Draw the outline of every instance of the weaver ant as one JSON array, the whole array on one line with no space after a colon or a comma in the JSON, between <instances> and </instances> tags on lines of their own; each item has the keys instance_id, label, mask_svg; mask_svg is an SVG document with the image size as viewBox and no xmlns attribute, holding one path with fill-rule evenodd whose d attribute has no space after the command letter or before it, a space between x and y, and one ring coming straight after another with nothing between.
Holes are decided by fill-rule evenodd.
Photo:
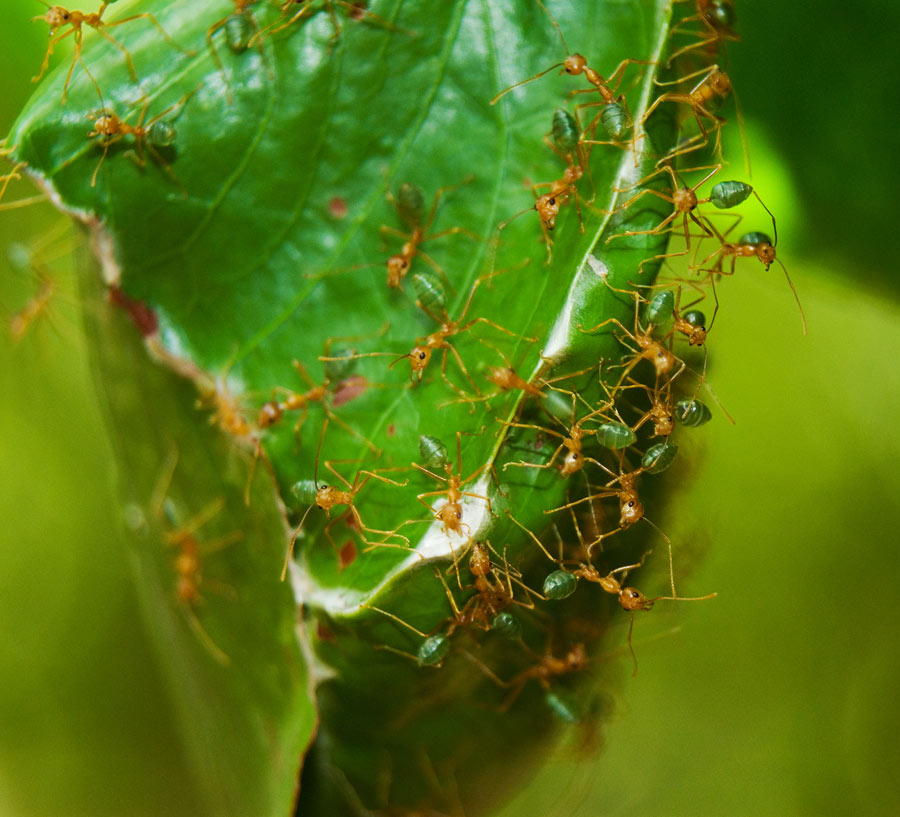
<instances>
[{"instance_id":1,"label":"weaver ant","mask_svg":"<svg viewBox=\"0 0 900 817\"><path fill-rule=\"evenodd\" d=\"M328 13L334 29L331 42L337 41L342 32L342 26L334 8L335 3L346 9L351 19L355 21L371 20L388 31L404 33L412 37L415 33L397 27L366 9L364 2L348 2L348 0L324 0L324 7ZM291 15L292 7L300 7L297 11L284 22L276 21L261 32L256 33L251 41L251 45L267 36L271 36L285 30L306 16L312 14L312 0L284 0L281 5L281 11L282 19Z\"/></svg>"},{"instance_id":2,"label":"weaver ant","mask_svg":"<svg viewBox=\"0 0 900 817\"><path fill-rule=\"evenodd\" d=\"M501 712L508 710L515 701L529 680L535 679L546 692L551 689L551 680L560 676L582 671L588 667L589 660L584 643L575 643L561 658L555 656L549 648L543 655L539 655L522 642L523 648L532 656L536 663L521 672L509 681L504 681L482 662L468 653L463 653L495 683L502 688L511 690L500 707Z\"/></svg>"},{"instance_id":3,"label":"weaver ant","mask_svg":"<svg viewBox=\"0 0 900 817\"><path fill-rule=\"evenodd\" d=\"M571 55L559 25L540 0L536 0L550 19L559 36L567 56L564 61L553 65L532 77L513 84L496 95L491 101L492 106L508 92L543 76L558 67L562 67L560 74L565 73L571 76L583 75L593 87L574 90L573 94L591 93L598 92L601 98L600 102L586 103L576 106L576 114L582 108L602 106L602 110L586 129L584 133L591 132L599 122L614 141L624 136L633 125L623 95L617 95L618 88L625 70L629 64L654 64L648 61L626 58L616 68L609 77L605 78L588 65L586 57L578 53ZM602 142L583 142L587 143L606 144Z\"/></svg>"},{"instance_id":4,"label":"weaver ant","mask_svg":"<svg viewBox=\"0 0 900 817\"><path fill-rule=\"evenodd\" d=\"M683 103L689 107L697 123L700 133L696 135L661 159L660 163L671 160L675 155L683 155L701 149L709 143L709 133L703 122L704 118L713 122L716 135L715 152L721 152L721 128L725 120L713 113L710 109L714 104L728 96L732 90L731 78L716 65L685 75L672 83L656 82L660 86L675 84L700 76L703 78L688 92L667 92L658 96L643 115L640 123L642 127L659 105L665 102Z\"/></svg>"},{"instance_id":5,"label":"weaver ant","mask_svg":"<svg viewBox=\"0 0 900 817\"><path fill-rule=\"evenodd\" d=\"M351 517L362 541L370 547L397 547L408 549L409 539L396 532L372 528L364 523L354 503L359 492L373 479L399 487L405 487L409 482L400 482L384 477L382 473L406 470L402 468L387 468L374 471L359 469L352 484L334 468L334 464L353 460L324 461L325 468L345 486L346 490L318 482L318 471L321 449L329 421L327 417L324 422L316 455L313 481L302 480L294 484L291 489L292 494L303 502L310 502L290 540L281 576L285 579L296 541L311 510L315 507L322 508L331 519L331 510L337 506L347 506L347 512L331 520L325 527L325 533L335 552L340 552L331 535L331 528L340 521ZM383 534L384 538L377 542L367 539L365 533ZM387 541L393 535L404 541L405 545L394 544Z\"/></svg>"},{"instance_id":6,"label":"weaver ant","mask_svg":"<svg viewBox=\"0 0 900 817\"><path fill-rule=\"evenodd\" d=\"M776 255L777 235L777 227L774 236L774 240L764 233L758 232L747 233L735 242L727 242L722 234L714 227L712 228L721 245L696 266L702 271L707 271L713 283L713 292L716 303L713 320L718 309L718 302L714 281L714 275L734 275L736 260L740 257L757 257L767 271L776 259L781 266L797 303L801 318L804 336L807 334L807 325L804 311L795 287L784 264ZM731 257L730 271L726 273L722 268L725 257ZM707 270L705 265L715 258L717 259L713 268Z\"/></svg>"},{"instance_id":7,"label":"weaver ant","mask_svg":"<svg viewBox=\"0 0 900 817\"><path fill-rule=\"evenodd\" d=\"M546 463L538 463L523 461L508 462L504 464L504 471L511 466L545 469L552 468L561 452L567 451L558 470L562 477L567 478L573 474L582 470L587 461L602 467L601 463L593 458L583 454L583 437L600 434L602 426L585 430L582 425L597 416L607 417L606 412L611 406L611 402L590 411L590 412L576 421L574 409L568 426L561 421L553 418L567 433L564 433L533 424L505 421L501 420L501 424L507 427L535 430L562 440Z\"/></svg>"},{"instance_id":8,"label":"weaver ant","mask_svg":"<svg viewBox=\"0 0 900 817\"><path fill-rule=\"evenodd\" d=\"M409 183L404 183L399 187L396 198L389 194L389 198L400 218L412 231L407 234L385 225L381 226L381 232L406 240L399 254L390 257L387 262L387 285L391 288L400 288L403 279L409 271L412 261L418 254L441 275L445 276L443 269L427 254L421 248L422 244L447 235L462 233L478 240L475 234L461 227L453 227L431 234L427 234L436 216L439 200L445 193L467 184L475 178L471 173L460 184L441 187L436 193L430 210L423 223L424 209L424 201L421 189Z\"/></svg>"},{"instance_id":9,"label":"weaver ant","mask_svg":"<svg viewBox=\"0 0 900 817\"><path fill-rule=\"evenodd\" d=\"M176 135L175 127L162 119L174 110L180 109L198 89L194 89L186 94L178 101L145 123L144 122L151 100L144 102L137 125L131 125L107 109L98 114L87 114L93 123L93 130L87 134L89 138L99 137L103 147L103 153L94 171L90 186L95 186L99 170L107 155L110 146L129 136L133 137L136 154L131 155L140 168L144 168L146 164L144 149L148 151L166 174L187 196L187 192L159 151L170 147L175 143Z\"/></svg>"},{"instance_id":10,"label":"weaver ant","mask_svg":"<svg viewBox=\"0 0 900 817\"><path fill-rule=\"evenodd\" d=\"M260 407L256 424L262 431L280 422L285 412L297 411L302 412L294 427L294 434L297 435L308 416L310 404L317 402L321 404L326 415L347 431L364 442L372 452L379 452L374 444L338 417L329 403L345 388L356 389L367 384L364 378L355 378L362 383L350 383L350 379L341 379L348 370L347 361L352 362L352 353L339 354L328 358L331 342L330 338L325 345L325 355L324 378L320 384L315 384L303 364L297 360L293 361L293 367L310 388L305 392L299 394L279 386L275 389L284 395L282 399L273 399L265 403Z\"/></svg>"},{"instance_id":11,"label":"weaver ant","mask_svg":"<svg viewBox=\"0 0 900 817\"><path fill-rule=\"evenodd\" d=\"M584 233L584 227L576 184L584 174L584 168L581 163L580 152L563 152L551 141L545 138L545 144L566 162L567 166L562 177L556 181L533 184L531 188L536 197L533 207L520 211L504 221L498 227L498 232L502 231L512 221L533 209L539 214L543 239L547 247L547 258L544 264L549 264L552 257L552 241L549 235L554 229L561 205L569 200L569 196L574 196L579 220L580 230ZM538 190L546 187L551 189L545 194L537 195ZM579 155L579 163L575 162L575 155Z\"/></svg>"},{"instance_id":12,"label":"weaver ant","mask_svg":"<svg viewBox=\"0 0 900 817\"><path fill-rule=\"evenodd\" d=\"M204 558L235 543L243 537L239 530L210 541L202 542L197 539L196 533L222 511L225 503L222 497L213 501L185 523L177 525L173 505L166 495L177 464L177 449L169 456L169 461L155 490L152 505L155 515L166 522L165 544L178 550L173 563L176 578L175 595L185 611L189 624L203 645L218 662L224 665L230 664L230 659L216 644L200 623L194 608L205 600L200 591L204 587L214 589L221 594L231 598L235 596L234 589L220 582L203 578L202 563Z\"/></svg>"},{"instance_id":13,"label":"weaver ant","mask_svg":"<svg viewBox=\"0 0 900 817\"><path fill-rule=\"evenodd\" d=\"M598 584L604 592L616 596L621 608L632 614L627 639L634 666L633 677L637 675L638 665L632 642L632 636L634 621L634 614L639 611L649 611L657 601L664 600L692 601L707 600L717 596L716 592L700 597L679 597L676 592L670 551L670 576L672 595L649 598L636 588L622 585L631 570L641 567L649 553L643 555L639 562L614 569L603 577L593 564L582 564L571 572L575 577Z\"/></svg>"},{"instance_id":14,"label":"weaver ant","mask_svg":"<svg viewBox=\"0 0 900 817\"><path fill-rule=\"evenodd\" d=\"M670 32L670 36L683 34L700 36L696 42L683 46L670 54L668 63L693 50L704 49L715 44L724 46L726 41L736 41L740 39L734 30L736 16L732 0L695 0L697 14L682 19ZM685 24L697 21L704 27L705 33L682 28Z\"/></svg>"},{"instance_id":15,"label":"weaver ant","mask_svg":"<svg viewBox=\"0 0 900 817\"><path fill-rule=\"evenodd\" d=\"M44 20L50 26L50 41L38 75L31 80L37 83L46 71L54 45L70 35L74 35L74 55L65 81L62 98L62 105L66 102L67 91L76 63L80 63L96 88L102 102L102 92L81 57L83 32L82 26L87 26L96 30L98 34L118 48L125 58L132 81L137 82L137 76L131 55L127 48L104 30L138 19L147 19L170 44L190 57L195 53L184 49L167 34L153 14L146 12L131 15L123 19L112 22L103 21L102 17L106 9L114 0L103 1L97 12L87 13L77 10L69 10L59 5L51 5L44 0L38 0L49 9L45 14L33 17L31 21ZM69 26L68 30L54 37L57 30L65 26Z\"/></svg>"},{"instance_id":16,"label":"weaver ant","mask_svg":"<svg viewBox=\"0 0 900 817\"><path fill-rule=\"evenodd\" d=\"M433 519L440 522L445 533L451 532L459 536L463 535L463 525L467 528L469 537L472 532L463 521L463 496L483 501L489 513L493 513L490 498L484 495L461 490L463 486L471 482L488 467L489 463L485 463L467 477L462 478L461 438L462 432L457 431L456 438L457 456L456 473L452 469L452 463L446 455L446 447L442 457L437 450L429 457L428 462L433 467L442 467L445 475L441 475L415 462L411 463L413 467L438 481L446 483L446 489L421 493L416 497L433 515ZM438 496L447 496L446 502L436 510L424 499ZM423 445L420 440L420 453ZM431 440L437 438L425 438Z\"/></svg>"},{"instance_id":17,"label":"weaver ant","mask_svg":"<svg viewBox=\"0 0 900 817\"><path fill-rule=\"evenodd\" d=\"M234 12L223 17L214 23L207 29L206 36L207 45L226 84L228 91L229 101L231 101L231 91L225 76L225 69L214 44L213 37L218 30L224 29L224 36L227 47L235 54L241 54L249 48L259 30L258 24L250 7L255 4L258 0L234 0Z\"/></svg>"},{"instance_id":18,"label":"weaver ant","mask_svg":"<svg viewBox=\"0 0 900 817\"><path fill-rule=\"evenodd\" d=\"M693 221L703 232L707 236L712 236L712 232L698 219L694 212L699 204L709 200L699 200L695 192L722 168L721 164L706 167L694 168L687 172L706 170L711 171L689 188L684 183L679 186L680 174L675 171L669 163L661 167L634 185L641 186L659 173L666 172L670 175L672 182L672 194L668 195L647 186L617 209L622 210L626 209L645 195L653 195L673 205L673 212L652 229L646 230L629 230L607 237L606 244L618 237L641 235L656 235L672 230L674 225L668 226L681 215L686 243L686 248L681 251L662 253L642 260L638 266L638 274L642 273L643 265L660 260L689 254L691 250L691 237L688 220Z\"/></svg>"},{"instance_id":19,"label":"weaver ant","mask_svg":"<svg viewBox=\"0 0 900 817\"><path fill-rule=\"evenodd\" d=\"M443 585L454 615L446 633L450 637L457 628L475 626L486 631L498 628L504 636L509 637L521 628L517 618L510 615L497 618L507 607L514 604L530 609L534 608L534 602L515 600L514 595L513 581L530 591L518 578L513 579L513 573L504 556L505 569L495 568L488 549L492 550L490 543L472 542L468 568L473 578L473 585L463 586L459 574L458 565L463 553L454 562L450 570L456 570L458 582L462 591L473 589L477 592L460 608L443 576L438 572L438 577ZM503 573L505 578L498 576L499 571Z\"/></svg>"}]
</instances>

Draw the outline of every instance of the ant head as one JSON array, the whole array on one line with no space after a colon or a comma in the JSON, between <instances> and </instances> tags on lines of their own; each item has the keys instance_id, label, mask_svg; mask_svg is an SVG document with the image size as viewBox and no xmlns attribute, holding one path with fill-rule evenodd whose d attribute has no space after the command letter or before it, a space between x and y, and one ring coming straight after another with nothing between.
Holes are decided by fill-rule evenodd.
<instances>
[{"instance_id":1,"label":"ant head","mask_svg":"<svg viewBox=\"0 0 900 817\"><path fill-rule=\"evenodd\" d=\"M460 504L455 502L446 502L437 513L437 517L442 523L446 529L460 535L462 531L461 519L462 521L462 509Z\"/></svg>"},{"instance_id":2,"label":"ant head","mask_svg":"<svg viewBox=\"0 0 900 817\"><path fill-rule=\"evenodd\" d=\"M567 57L563 64L563 71L570 75L578 75L584 72L584 70L587 65L587 59L582 55L577 53L568 57Z\"/></svg>"},{"instance_id":3,"label":"ant head","mask_svg":"<svg viewBox=\"0 0 900 817\"><path fill-rule=\"evenodd\" d=\"M623 528L628 527L643 518L644 513L642 504L635 490L630 488L621 492L619 496L620 500L620 524Z\"/></svg>"},{"instance_id":4,"label":"ant head","mask_svg":"<svg viewBox=\"0 0 900 817\"><path fill-rule=\"evenodd\" d=\"M416 346L406 355L402 357L409 357L411 368L411 376L416 377L421 380L424 372L430 361L432 350L429 346Z\"/></svg>"},{"instance_id":5,"label":"ant head","mask_svg":"<svg viewBox=\"0 0 900 817\"><path fill-rule=\"evenodd\" d=\"M581 451L571 450L565 456L560 472L563 477L567 477L582 469L584 464L584 458Z\"/></svg>"},{"instance_id":6,"label":"ant head","mask_svg":"<svg viewBox=\"0 0 900 817\"><path fill-rule=\"evenodd\" d=\"M772 240L767 234L760 232L750 232L740 237L737 244L742 247L753 247L757 256L767 269L776 258L775 246Z\"/></svg>"},{"instance_id":7,"label":"ant head","mask_svg":"<svg viewBox=\"0 0 900 817\"><path fill-rule=\"evenodd\" d=\"M33 20L44 20L50 27L50 34L52 35L56 29L68 23L71 15L67 9L58 5L48 6L48 11L43 15L33 18Z\"/></svg>"},{"instance_id":8,"label":"ant head","mask_svg":"<svg viewBox=\"0 0 900 817\"><path fill-rule=\"evenodd\" d=\"M767 243L759 245L757 249L757 256L768 271L769 268L776 258L776 251L774 246Z\"/></svg>"},{"instance_id":9,"label":"ant head","mask_svg":"<svg viewBox=\"0 0 900 817\"><path fill-rule=\"evenodd\" d=\"M674 430L675 421L673 416L665 407L658 415L654 417L654 437L659 436L669 436Z\"/></svg>"},{"instance_id":10,"label":"ant head","mask_svg":"<svg viewBox=\"0 0 900 817\"><path fill-rule=\"evenodd\" d=\"M94 130L90 135L99 135L110 136L118 133L118 117L113 113L105 110L96 115L90 114L86 117L93 121Z\"/></svg>"},{"instance_id":11,"label":"ant head","mask_svg":"<svg viewBox=\"0 0 900 817\"><path fill-rule=\"evenodd\" d=\"M472 554L469 561L469 570L475 576L483 577L487 575L492 571L492 567L490 557L487 548L481 543L476 542L473 546Z\"/></svg>"},{"instance_id":12,"label":"ant head","mask_svg":"<svg viewBox=\"0 0 900 817\"><path fill-rule=\"evenodd\" d=\"M732 84L730 79L727 74L716 67L710 75L708 79L709 86L717 96L724 97L730 93L732 88Z\"/></svg>"},{"instance_id":13,"label":"ant head","mask_svg":"<svg viewBox=\"0 0 900 817\"><path fill-rule=\"evenodd\" d=\"M567 654L565 660L566 667L570 671L578 671L584 668L588 662L588 657L584 645L579 643L574 646Z\"/></svg>"},{"instance_id":14,"label":"ant head","mask_svg":"<svg viewBox=\"0 0 900 817\"><path fill-rule=\"evenodd\" d=\"M278 422L284 414L277 401L272 400L266 403L261 406L259 411L257 423L260 429L265 429Z\"/></svg>"},{"instance_id":15,"label":"ant head","mask_svg":"<svg viewBox=\"0 0 900 817\"><path fill-rule=\"evenodd\" d=\"M655 599L650 599L634 587L625 587L619 593L618 598L620 605L624 609L631 612L642 610L650 610L654 603Z\"/></svg>"},{"instance_id":16,"label":"ant head","mask_svg":"<svg viewBox=\"0 0 900 817\"><path fill-rule=\"evenodd\" d=\"M405 276L409 268L409 263L405 257L401 255L394 255L389 258L387 262L388 276L388 285L392 287L399 287L401 279Z\"/></svg>"},{"instance_id":17,"label":"ant head","mask_svg":"<svg viewBox=\"0 0 900 817\"><path fill-rule=\"evenodd\" d=\"M560 205L559 200L557 195L548 193L540 197L535 201L534 208L539 214L543 224L547 230L553 230L555 226L555 219L559 212Z\"/></svg>"},{"instance_id":18,"label":"ant head","mask_svg":"<svg viewBox=\"0 0 900 817\"><path fill-rule=\"evenodd\" d=\"M333 487L323 483L316 484L315 503L320 509L328 511L336 504L342 504L337 501L337 495L338 491Z\"/></svg>"},{"instance_id":19,"label":"ant head","mask_svg":"<svg viewBox=\"0 0 900 817\"><path fill-rule=\"evenodd\" d=\"M707 332L705 324L706 320L703 312L699 310L690 310L681 316L683 321L691 327L688 332L689 344L693 346L698 345L703 345L706 340Z\"/></svg>"}]
</instances>

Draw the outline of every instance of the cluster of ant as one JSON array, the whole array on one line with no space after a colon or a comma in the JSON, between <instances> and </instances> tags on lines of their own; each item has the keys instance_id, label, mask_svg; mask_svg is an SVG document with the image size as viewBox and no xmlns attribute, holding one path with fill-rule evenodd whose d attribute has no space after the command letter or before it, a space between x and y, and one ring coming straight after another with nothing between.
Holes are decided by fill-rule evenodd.
<instances>
[{"instance_id":1,"label":"cluster of ant","mask_svg":"<svg viewBox=\"0 0 900 817\"><path fill-rule=\"evenodd\" d=\"M422 246L455 233L481 238L458 226L432 230L443 194L459 185L438 189L427 213L424 193L412 183L402 184L391 200L406 231L384 226L381 232L404 243L386 262L387 287L398 290L411 278L418 309L436 326L402 353L323 347L323 381L316 383L301 362L293 363L309 389L300 391L279 387L250 414L229 391L226 377L208 378L201 398L215 409L211 420L230 436L250 442L257 458L269 464L262 442L292 414L298 434L314 404L325 414L312 476L292 483L290 504L303 510L287 549L281 577L287 577L295 547L313 510L325 511L324 533L342 570L358 560L357 540L369 551L389 548L423 564L431 559L408 536L407 526L423 522L453 560L448 572L435 571L451 614L426 633L387 609L363 606L415 633L421 640L412 659L422 666L440 666L449 653L455 632L493 633L520 646L526 667L504 682L483 660L461 651L509 693L503 705L509 707L530 679L540 683L557 712L567 709L551 684L557 677L587 668L591 660L584 642L572 643L561 656L551 649L539 654L526 641L524 630L548 631L539 604L571 597L581 579L598 585L632 615L664 600L700 600L714 596L682 597L676 592L671 541L657 528L668 547L669 592L655 598L625 584L629 574L641 567L648 554L602 571L593 561L616 536L647 519L637 485L641 477L666 471L679 449L671 439L678 426L693 428L710 421L713 412L697 397L706 380L706 342L718 309L717 278L734 273L738 258L755 256L767 270L776 259L776 221L751 184L720 180L702 199L697 191L721 172L721 130L726 120L713 111L731 92L731 80L714 61L726 42L735 40L732 0L693 0L696 8L670 30L669 68L700 65L677 76L646 108L634 122L620 86L629 67L656 64L627 58L605 79L581 54L570 54L556 20L550 17L567 55L565 60L498 93L490 103L558 68L572 77L583 76L589 85L572 93L593 95L570 111L556 110L546 144L566 165L559 179L534 186L535 201L524 213L536 211L550 262L553 232L562 207L573 201L581 224L583 206L598 211L584 191L591 177L589 159L598 146L610 146L636 158L650 118L661 106L677 106L692 116L697 131L659 158L651 173L616 192L622 199L605 215L622 218L638 210L648 194L671 206L671 213L647 230L625 229L605 242L680 231L686 247L643 258L634 272L633 288L615 288L605 277L602 284L634 308L629 325L614 317L576 331L587 336L614 332L625 357L562 373L560 358L545 355L531 377L522 377L500 349L481 337L475 339L501 356L505 365L488 368L485 376L495 389L487 394L477 385L456 343L479 326L526 344L537 343L484 316L470 316L477 292L508 271L491 271L475 280L458 314L451 316L444 271ZM441 438L421 435L418 460L408 467L360 468L350 480L332 459L322 461L335 483L319 482L319 461L329 424L338 425L376 454L376 446L342 417L342 407L373 385L352 369L361 358L391 357L390 368L408 360L411 388L422 383L434 356L440 355L440 378L452 394L450 402L477 406L514 394L517 405L509 416L498 418L498 446L489 461L466 475L462 463L462 436L473 432L457 431L455 462ZM512 514L497 466L501 461L504 479L519 470L552 475L570 486L583 476L589 490L546 512L570 520L553 525L559 545L553 549ZM193 92L147 121L148 101L132 126L105 107L91 119L103 153L91 177L94 185L110 146L129 136L142 163L145 148L176 184L177 179L159 151L175 142L172 118L188 101ZM106 1L95 14L52 7L41 18L51 26L51 38L40 77L57 42L72 34L76 48L63 90L63 102L76 64L80 65L103 96L81 55L83 27L91 28L123 52L132 79L136 78L132 56L107 30L138 18L148 20L171 45L186 53L148 12L105 22ZM205 37L220 71L225 72L213 38L221 30L228 48L237 55L292 27L313 12L311 0L284 1L279 19L261 29L252 11L253 0L234 0L235 12L211 24ZM437 485L415 495L428 513L390 528L369 525L358 505L359 495L374 482L393 492L408 488L410 470ZM168 536L179 549L179 598L190 607L199 600L200 547L193 533L215 512L211 507ZM728 211L753 195L771 216L773 235L751 232L734 242L719 228L704 205ZM546 573L538 590L487 536L499 518L520 531ZM688 273L652 287L636 283L644 271L680 256L691 256ZM344 7L351 16L399 30L354 2L325 2L338 36L342 28L334 6ZM697 153L720 158L713 164L677 169L676 164ZM697 305L710 290L716 305L710 322ZM337 525L348 527L350 539L339 545L333 535ZM690 355L703 349L701 371L696 371ZM693 303L681 304L686 291L698 293ZM3 179L0 196L21 165ZM618 523L604 525L612 505ZM701 258L703 242L713 242L714 249ZM515 460L510 453L524 448L528 453ZM453 591L447 575L455 576L459 593ZM497 226L501 233L518 214ZM556 444L547 457L547 438Z\"/></svg>"}]
</instances>

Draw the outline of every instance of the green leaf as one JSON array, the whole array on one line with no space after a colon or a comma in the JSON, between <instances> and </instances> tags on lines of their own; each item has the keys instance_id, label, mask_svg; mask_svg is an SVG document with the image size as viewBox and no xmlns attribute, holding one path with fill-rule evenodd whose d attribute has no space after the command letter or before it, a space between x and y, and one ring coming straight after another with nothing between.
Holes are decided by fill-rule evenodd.
<instances>
[{"instance_id":1,"label":"green leaf","mask_svg":"<svg viewBox=\"0 0 900 817\"><path fill-rule=\"evenodd\" d=\"M503 466L523 459L546 464L557 439L533 428L508 428L527 406L516 390L477 402L458 394L490 393L489 368L511 364L524 377L582 374L559 382L593 404L606 398L596 373L623 356L615 323L592 335L579 331L612 319L631 327L635 301L621 290L652 283L667 236L608 239L627 230L652 230L670 209L657 197L610 216L676 141L672 105L661 107L630 147L594 146L579 215L572 202L560 210L548 264L530 185L561 178L565 163L541 143L557 107L573 108L569 92L586 84L553 71L490 105L497 92L562 60L566 54L546 13L533 2L379 3L359 20L317 4L282 32L277 8L258 4L247 12L261 35L254 47L236 55L225 46L223 22L232 3L117 3L107 22L149 9L190 55L165 42L144 17L110 29L131 54L140 82L131 83L122 52L86 29L84 54L62 106L65 65L44 83L7 140L35 178L93 228L106 279L140 325L157 360L192 380L229 435L212 434L185 387L148 362L135 363L133 338L112 318L97 329L96 345L119 431L122 472L134 481L135 531L150 530L157 544L138 547L138 569L150 619L185 714L186 733L197 749L197 771L209 781L211 802L242 804L241 813L286 813L296 758L312 725L305 703L306 680L292 635L293 603L279 579L287 537L262 482L270 468L291 525L305 520L290 578L302 611L301 641L309 648L321 722L314 755L306 767L300 801L310 813L430 802L446 807L451 791L482 809L523 775L556 723L536 683L526 685L509 712L498 708L509 694L484 677L488 662L510 677L522 666L522 647L486 635L475 659L457 636L441 669L422 668L382 647L414 654L425 632L434 632L452 615L447 596L458 574L446 571L471 536L486 541L538 588L550 564L509 515L539 533L570 490L555 470ZM386 287L384 261L404 243L380 228L408 229L385 195L406 182L422 188L427 204L444 187L432 230L459 229L422 247L444 273L449 318L484 318L436 351L421 384L410 379L403 356L439 327L436 310L416 307L412 273L397 290ZM166 493L183 507L175 529L220 496L227 510L208 525L211 539L241 530L243 542L209 556L237 586L240 604L208 600L198 612L176 601L159 542L166 532L152 501L177 440L178 458ZM609 73L625 58L661 62L671 11L663 0L624 11L619 3L596 1L581 7L549 6L573 47ZM246 470L256 464L256 411L275 395L304 392L325 377L329 351L358 349L355 387L260 431L263 452L249 510L241 503ZM304 479L350 487L359 468L390 469L403 488L371 478L353 501L366 528L396 533L388 544L365 549L338 509L332 518L296 499L290 488ZM444 503L446 483L411 468L423 433L443 441L467 491L461 537L447 536L425 506ZM592 621L584 641L598 641L614 600L591 588L538 614L524 635L536 655L572 623ZM163 122L176 130L170 145L153 148L126 135L104 148L85 134L104 111L136 127ZM655 95L657 68L632 65L624 79L633 120L638 123ZM223 709L246 735L205 756L199 743L218 732ZM629 529L619 558L634 561L646 550L646 531ZM215 666L215 649L184 627L193 615L233 666ZM357 558L336 555L348 541L356 541ZM291 361L298 360L312 379L303 383ZM432 271L418 256L413 274ZM550 425L534 412L525 423ZM389 611L410 628L370 608Z\"/></svg>"}]
</instances>

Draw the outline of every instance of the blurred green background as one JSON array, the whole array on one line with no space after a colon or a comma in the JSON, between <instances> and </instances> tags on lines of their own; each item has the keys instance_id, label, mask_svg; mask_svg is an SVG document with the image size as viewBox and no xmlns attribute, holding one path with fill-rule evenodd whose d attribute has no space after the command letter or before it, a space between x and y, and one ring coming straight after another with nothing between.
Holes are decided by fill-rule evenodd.
<instances>
[{"instance_id":1,"label":"blurred green background","mask_svg":"<svg viewBox=\"0 0 900 817\"><path fill-rule=\"evenodd\" d=\"M704 461L669 515L709 553L681 589L686 593L719 592L711 603L662 606L636 622L639 676L625 681L598 746L574 729L535 785L502 813L509 815L776 815L900 813L900 788L895 773L900 712L893 696L900 687L900 536L900 437L896 425L900 400L898 275L897 134L884 112L896 110L897 80L881 79L892 33L900 29L900 8L886 2L820 2L811 10L770 0L738 1L740 42L729 49L729 65L747 117L755 184L779 218L779 250L803 299L811 334L803 339L795 304L779 270L747 265L719 288L722 306L711 341L712 383L738 424L732 427L719 416L703 429ZM3 546L0 550L0 815L200 815L195 785L186 771L164 679L143 632L115 506L115 476L83 344L70 271L63 262L54 267L62 289L48 322L38 322L21 343L0 339L0 414L3 431L0 489ZM46 26L27 22L42 8L30 0L6 0L0 34L0 128L5 132L28 94L46 45ZM35 282L8 261L6 247L51 229L59 218L48 204L0 214L0 301L6 318L34 293ZM7 200L33 192L21 182L7 193Z\"/></svg>"}]
</instances>

